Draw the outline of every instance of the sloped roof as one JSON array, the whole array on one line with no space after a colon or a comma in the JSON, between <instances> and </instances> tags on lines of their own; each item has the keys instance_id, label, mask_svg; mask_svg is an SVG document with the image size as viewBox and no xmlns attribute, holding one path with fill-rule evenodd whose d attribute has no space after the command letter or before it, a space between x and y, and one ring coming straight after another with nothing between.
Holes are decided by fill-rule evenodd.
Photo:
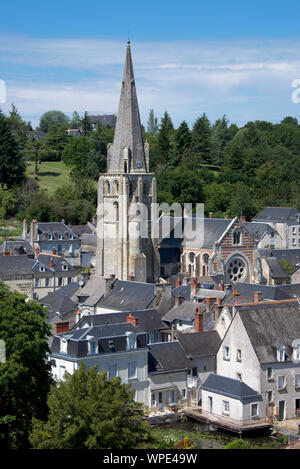
<instances>
[{"instance_id":1,"label":"sloped roof","mask_svg":"<svg viewBox=\"0 0 300 469\"><path fill-rule=\"evenodd\" d=\"M39 303L49 307L55 311L63 314L72 311L77 310L78 301L74 300L76 299L75 294L77 290L78 290L80 286L78 282L71 282L71 283L55 291L50 293L38 301Z\"/></svg>"},{"instance_id":2,"label":"sloped roof","mask_svg":"<svg viewBox=\"0 0 300 469\"><path fill-rule=\"evenodd\" d=\"M281 343L286 346L286 352L288 359L291 359L292 353L292 341L300 337L300 306L297 300L278 303L263 303L246 306L237 306L236 310L240 317L247 332L248 336L260 363L271 363L277 361L277 348Z\"/></svg>"},{"instance_id":3,"label":"sloped roof","mask_svg":"<svg viewBox=\"0 0 300 469\"><path fill-rule=\"evenodd\" d=\"M190 301L184 301L183 303L178 306L175 306L168 311L162 318L164 321L168 322L172 322L175 320L180 320L193 321L198 307L200 307L201 311L202 312L206 311L206 307L205 304L199 304L198 302Z\"/></svg>"},{"instance_id":4,"label":"sloped roof","mask_svg":"<svg viewBox=\"0 0 300 469\"><path fill-rule=\"evenodd\" d=\"M148 308L155 297L155 285L147 283L121 280L116 280L110 293L101 299L98 306L102 308L114 309L118 311L130 311L146 309Z\"/></svg>"},{"instance_id":5,"label":"sloped roof","mask_svg":"<svg viewBox=\"0 0 300 469\"><path fill-rule=\"evenodd\" d=\"M116 324L121 323L126 321L127 316L131 313L133 317L138 318L138 324L140 328L147 332L157 330L166 329L166 324L162 321L158 312L156 309L147 309L138 311L136 310L132 313L128 311L105 313L83 316L77 324L75 325L76 329L82 327L82 324L87 322L89 325L94 326L109 324Z\"/></svg>"},{"instance_id":6,"label":"sloped roof","mask_svg":"<svg viewBox=\"0 0 300 469\"><path fill-rule=\"evenodd\" d=\"M292 299L296 297L300 297L300 284L289 284L270 286L271 285L254 284L243 282L239 282L233 287L239 292L241 297L249 298L253 298L256 291L262 292L263 298L265 300L277 300Z\"/></svg>"},{"instance_id":7,"label":"sloped roof","mask_svg":"<svg viewBox=\"0 0 300 469\"><path fill-rule=\"evenodd\" d=\"M197 333L183 333L178 335L178 340L180 344L187 356L214 355L216 354L221 343L221 339L217 331L204 331Z\"/></svg>"},{"instance_id":8,"label":"sloped roof","mask_svg":"<svg viewBox=\"0 0 300 469\"><path fill-rule=\"evenodd\" d=\"M191 368L191 364L185 355L178 341L169 342L157 343L148 345L149 350L148 359L148 373L154 373L176 371L183 370Z\"/></svg>"},{"instance_id":9,"label":"sloped roof","mask_svg":"<svg viewBox=\"0 0 300 469\"><path fill-rule=\"evenodd\" d=\"M283 278L287 279L289 278L289 274L282 268L276 257L266 257L266 260L270 268L271 272L272 278Z\"/></svg>"},{"instance_id":10,"label":"sloped roof","mask_svg":"<svg viewBox=\"0 0 300 469\"><path fill-rule=\"evenodd\" d=\"M260 221L280 222L284 223L285 222L296 222L298 213L299 213L297 209L293 207L266 207L251 220L257 221L262 220Z\"/></svg>"},{"instance_id":11,"label":"sloped roof","mask_svg":"<svg viewBox=\"0 0 300 469\"><path fill-rule=\"evenodd\" d=\"M297 249L277 249L271 250L271 255L278 259L279 260L284 260L289 262L293 265L300 264L300 248L295 248Z\"/></svg>"},{"instance_id":12,"label":"sloped roof","mask_svg":"<svg viewBox=\"0 0 300 469\"><path fill-rule=\"evenodd\" d=\"M22 275L26 275L33 274L33 268L36 263L36 259L31 259L26 256L6 256L0 255L0 275L4 276L14 274Z\"/></svg>"},{"instance_id":13,"label":"sloped roof","mask_svg":"<svg viewBox=\"0 0 300 469\"><path fill-rule=\"evenodd\" d=\"M206 380L201 386L202 389L208 391L212 392L236 399L241 401L245 403L253 401L261 401L262 399L261 395L256 391L241 381L230 378L212 373L211 373Z\"/></svg>"}]
</instances>

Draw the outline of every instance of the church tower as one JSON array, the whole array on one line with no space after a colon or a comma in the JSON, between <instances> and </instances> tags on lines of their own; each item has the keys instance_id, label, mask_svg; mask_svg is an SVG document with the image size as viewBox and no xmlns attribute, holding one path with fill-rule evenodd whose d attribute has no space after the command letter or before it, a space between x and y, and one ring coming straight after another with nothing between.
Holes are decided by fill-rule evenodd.
<instances>
[{"instance_id":1,"label":"church tower","mask_svg":"<svg viewBox=\"0 0 300 469\"><path fill-rule=\"evenodd\" d=\"M107 152L107 173L100 174L98 186L96 275L107 277L113 274L119 279L127 280L132 275L135 281L154 282L159 279L160 269L159 255L154 230L155 217L152 203L156 203L156 180L153 174L149 172L149 145L143 142L142 132L131 55L130 42L128 41L115 134L113 143L108 145Z\"/></svg>"}]
</instances>

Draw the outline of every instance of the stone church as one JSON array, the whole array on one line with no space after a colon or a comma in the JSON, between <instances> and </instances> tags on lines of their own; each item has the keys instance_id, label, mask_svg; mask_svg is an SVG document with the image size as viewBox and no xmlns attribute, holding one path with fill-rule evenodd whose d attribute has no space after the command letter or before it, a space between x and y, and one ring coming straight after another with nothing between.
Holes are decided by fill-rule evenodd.
<instances>
[{"instance_id":1,"label":"stone church","mask_svg":"<svg viewBox=\"0 0 300 469\"><path fill-rule=\"evenodd\" d=\"M149 170L149 145L143 140L130 46L130 41L128 41L115 134L113 143L108 145L107 158L107 173L100 174L98 186L97 227L97 248L96 275L107 278L112 275L121 280L126 280L130 277L136 281L147 282L154 282L159 279L160 269L160 263L157 242L154 236L154 222L153 203L156 203L156 180L154 176Z\"/></svg>"}]
</instances>

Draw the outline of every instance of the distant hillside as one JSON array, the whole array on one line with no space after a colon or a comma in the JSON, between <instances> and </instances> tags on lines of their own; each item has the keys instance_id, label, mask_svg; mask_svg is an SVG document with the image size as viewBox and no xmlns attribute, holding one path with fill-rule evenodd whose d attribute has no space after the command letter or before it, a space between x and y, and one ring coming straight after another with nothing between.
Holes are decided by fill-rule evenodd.
<instances>
[{"instance_id":1,"label":"distant hillside","mask_svg":"<svg viewBox=\"0 0 300 469\"><path fill-rule=\"evenodd\" d=\"M70 172L62 161L46 161L41 163L38 167L38 172L37 179L40 189L45 190L51 195L56 189L69 181L69 174ZM35 178L34 170L35 162L29 162L27 166L26 175L30 177Z\"/></svg>"}]
</instances>

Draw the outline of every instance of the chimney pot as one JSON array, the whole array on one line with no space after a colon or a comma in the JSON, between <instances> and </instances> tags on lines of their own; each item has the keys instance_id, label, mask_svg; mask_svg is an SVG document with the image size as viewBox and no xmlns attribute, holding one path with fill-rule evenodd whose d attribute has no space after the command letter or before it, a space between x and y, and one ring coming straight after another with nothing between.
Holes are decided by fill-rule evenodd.
<instances>
[{"instance_id":1,"label":"chimney pot","mask_svg":"<svg viewBox=\"0 0 300 469\"><path fill-rule=\"evenodd\" d=\"M59 322L55 322L54 325L54 335L55 335L70 331L69 330L69 321L63 321Z\"/></svg>"},{"instance_id":2,"label":"chimney pot","mask_svg":"<svg viewBox=\"0 0 300 469\"><path fill-rule=\"evenodd\" d=\"M209 212L209 218L212 219L213 217L213 212Z\"/></svg>"},{"instance_id":3,"label":"chimney pot","mask_svg":"<svg viewBox=\"0 0 300 469\"><path fill-rule=\"evenodd\" d=\"M203 330L203 315L201 311L199 311L200 309L200 307L198 307L194 319L194 329L195 333L204 331Z\"/></svg>"},{"instance_id":4,"label":"chimney pot","mask_svg":"<svg viewBox=\"0 0 300 469\"><path fill-rule=\"evenodd\" d=\"M54 258L50 257L49 265L50 269L53 269L54 265L53 259Z\"/></svg>"},{"instance_id":5,"label":"chimney pot","mask_svg":"<svg viewBox=\"0 0 300 469\"><path fill-rule=\"evenodd\" d=\"M126 322L132 323L134 326L138 326L138 318L133 316L130 312L126 319Z\"/></svg>"},{"instance_id":6,"label":"chimney pot","mask_svg":"<svg viewBox=\"0 0 300 469\"><path fill-rule=\"evenodd\" d=\"M219 285L219 287L220 291L224 291L224 284L222 280Z\"/></svg>"},{"instance_id":7,"label":"chimney pot","mask_svg":"<svg viewBox=\"0 0 300 469\"><path fill-rule=\"evenodd\" d=\"M254 292L254 303L258 303L263 301L263 299L262 292L258 291Z\"/></svg>"},{"instance_id":8,"label":"chimney pot","mask_svg":"<svg viewBox=\"0 0 300 469\"><path fill-rule=\"evenodd\" d=\"M129 281L134 281L134 277L135 278L132 272L130 272L128 278Z\"/></svg>"}]
</instances>

